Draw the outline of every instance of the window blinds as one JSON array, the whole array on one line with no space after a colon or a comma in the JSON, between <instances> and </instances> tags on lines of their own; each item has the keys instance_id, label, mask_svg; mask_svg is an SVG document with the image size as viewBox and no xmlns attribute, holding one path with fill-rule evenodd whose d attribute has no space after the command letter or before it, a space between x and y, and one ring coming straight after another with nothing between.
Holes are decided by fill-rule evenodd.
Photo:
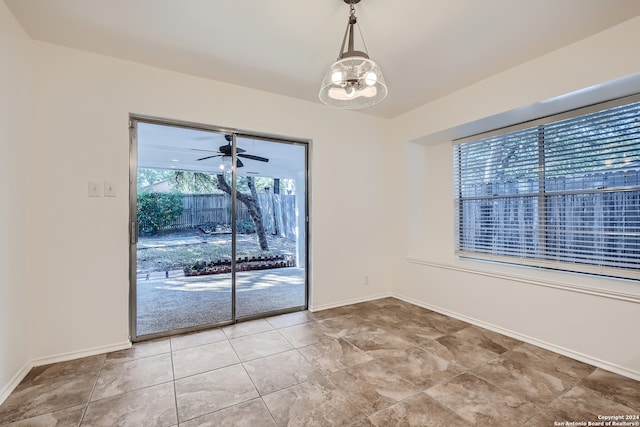
<instances>
[{"instance_id":1,"label":"window blinds","mask_svg":"<svg viewBox=\"0 0 640 427\"><path fill-rule=\"evenodd\" d=\"M456 252L461 256L504 261L535 266L639 279L640 257L640 102L634 102L587 112L577 111L531 123L514 131L507 130L454 145L454 177L456 220Z\"/></svg>"}]
</instances>

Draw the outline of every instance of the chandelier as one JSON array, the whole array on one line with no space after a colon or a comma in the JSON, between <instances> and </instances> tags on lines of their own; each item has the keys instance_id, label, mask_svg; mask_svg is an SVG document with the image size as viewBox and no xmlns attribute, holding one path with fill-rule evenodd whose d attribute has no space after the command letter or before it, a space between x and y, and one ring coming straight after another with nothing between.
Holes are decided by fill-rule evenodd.
<instances>
[{"instance_id":1,"label":"chandelier","mask_svg":"<svg viewBox=\"0 0 640 427\"><path fill-rule=\"evenodd\" d=\"M369 56L362 34L358 25L358 29L365 51L354 50L354 29L357 23L357 18L355 14L355 5L362 0L344 0L350 7L349 18L337 61L330 66L326 73L321 86L319 97L324 104L343 109L356 109L368 107L377 104L387 96L387 87L380 68Z\"/></svg>"}]
</instances>

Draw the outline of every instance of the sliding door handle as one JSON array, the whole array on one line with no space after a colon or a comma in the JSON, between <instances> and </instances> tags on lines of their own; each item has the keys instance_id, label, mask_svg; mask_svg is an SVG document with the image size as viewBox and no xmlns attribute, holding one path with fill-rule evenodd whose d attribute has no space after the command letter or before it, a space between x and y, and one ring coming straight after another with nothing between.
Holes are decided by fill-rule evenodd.
<instances>
[{"instance_id":1,"label":"sliding door handle","mask_svg":"<svg viewBox=\"0 0 640 427\"><path fill-rule=\"evenodd\" d=\"M137 244L138 240L138 222L136 221L132 221L130 227L130 240L131 244Z\"/></svg>"}]
</instances>

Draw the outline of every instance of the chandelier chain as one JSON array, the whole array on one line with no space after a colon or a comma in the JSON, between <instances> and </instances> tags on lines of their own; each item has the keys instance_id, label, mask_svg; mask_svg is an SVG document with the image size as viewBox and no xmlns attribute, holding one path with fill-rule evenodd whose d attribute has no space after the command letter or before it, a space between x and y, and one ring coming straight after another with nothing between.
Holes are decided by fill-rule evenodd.
<instances>
[{"instance_id":1,"label":"chandelier chain","mask_svg":"<svg viewBox=\"0 0 640 427\"><path fill-rule=\"evenodd\" d=\"M349 33L351 30L351 40L353 40L353 27L356 26L366 54L369 55L367 47L360 27L357 21L357 17L355 15L355 1L351 0L350 5L350 11L348 23L343 38L343 40L338 57L339 60L342 57L347 40L349 37ZM351 50L354 47L350 45Z\"/></svg>"},{"instance_id":2,"label":"chandelier chain","mask_svg":"<svg viewBox=\"0 0 640 427\"><path fill-rule=\"evenodd\" d=\"M360 28L359 24L356 24L358 31L360 35L361 40L364 48L364 52L368 55L369 55L368 50L366 44L366 43L362 34L361 28Z\"/></svg>"},{"instance_id":3,"label":"chandelier chain","mask_svg":"<svg viewBox=\"0 0 640 427\"><path fill-rule=\"evenodd\" d=\"M341 58L344 51L345 46L347 39L349 31L349 23L346 28L342 43L340 49L338 57L339 60Z\"/></svg>"}]
</instances>

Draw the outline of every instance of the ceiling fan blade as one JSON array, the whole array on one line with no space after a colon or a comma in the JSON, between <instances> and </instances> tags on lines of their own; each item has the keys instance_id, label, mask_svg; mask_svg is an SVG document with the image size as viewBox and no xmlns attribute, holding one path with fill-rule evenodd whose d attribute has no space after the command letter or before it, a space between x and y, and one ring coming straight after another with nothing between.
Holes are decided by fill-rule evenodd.
<instances>
[{"instance_id":1,"label":"ceiling fan blade","mask_svg":"<svg viewBox=\"0 0 640 427\"><path fill-rule=\"evenodd\" d=\"M193 151L208 152L212 152L217 153L220 151L214 150L201 149L193 148L189 148L189 150Z\"/></svg>"},{"instance_id":2,"label":"ceiling fan blade","mask_svg":"<svg viewBox=\"0 0 640 427\"><path fill-rule=\"evenodd\" d=\"M216 154L218 155L214 155L201 158L195 160L198 161L204 160L216 157L219 157L223 155L221 154Z\"/></svg>"},{"instance_id":3,"label":"ceiling fan blade","mask_svg":"<svg viewBox=\"0 0 640 427\"><path fill-rule=\"evenodd\" d=\"M240 159L236 159L236 166L239 168L244 166L244 165L241 161Z\"/></svg>"},{"instance_id":4,"label":"ceiling fan blade","mask_svg":"<svg viewBox=\"0 0 640 427\"><path fill-rule=\"evenodd\" d=\"M229 144L225 145L223 145L219 147L219 152L229 156L232 154L232 146ZM236 153L243 153L247 150L241 149L243 148L236 147Z\"/></svg>"},{"instance_id":5,"label":"ceiling fan blade","mask_svg":"<svg viewBox=\"0 0 640 427\"><path fill-rule=\"evenodd\" d=\"M268 162L269 160L270 159L259 156L247 154L237 154L238 157L240 157L263 162Z\"/></svg>"}]
</instances>

